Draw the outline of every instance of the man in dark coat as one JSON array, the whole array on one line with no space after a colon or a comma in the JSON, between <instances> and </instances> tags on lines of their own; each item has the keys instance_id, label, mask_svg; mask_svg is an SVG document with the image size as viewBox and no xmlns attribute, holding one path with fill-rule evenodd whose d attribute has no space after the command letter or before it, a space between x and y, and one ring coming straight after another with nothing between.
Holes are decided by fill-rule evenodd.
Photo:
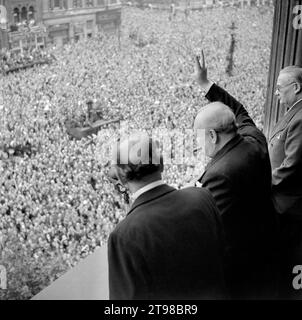
<instances>
[{"instance_id":1,"label":"man in dark coat","mask_svg":"<svg viewBox=\"0 0 302 320\"><path fill-rule=\"evenodd\" d=\"M281 104L285 106L286 110L285 114L274 127L269 138L269 149L272 168L272 185L274 205L281 218L281 251L280 262L281 266L280 281L280 298L302 298L302 291L293 289L293 270L296 265L302 265L302 68L297 66L291 66L283 69L280 73L277 82L276 94L277 94Z\"/></svg>"},{"instance_id":2,"label":"man in dark coat","mask_svg":"<svg viewBox=\"0 0 302 320\"><path fill-rule=\"evenodd\" d=\"M262 132L257 128L244 107L224 90L208 80L204 59L202 66L197 58L197 79L202 88L207 91L206 98L213 103L201 109L195 120L194 128L197 133L204 130L205 138L205 152L211 159L199 181L203 187L209 190L214 197L220 211L225 230L227 246L226 267L226 282L232 298L246 299L261 298L274 298L276 293L276 275L274 265L276 256L277 222L271 199L271 168L266 139Z\"/></svg>"},{"instance_id":3,"label":"man in dark coat","mask_svg":"<svg viewBox=\"0 0 302 320\"><path fill-rule=\"evenodd\" d=\"M117 154L119 159L111 170L111 176L128 189L132 195L133 203L126 217L111 234L108 241L109 279L110 299L220 299L226 297L225 292L222 261L223 237L218 210L210 193L200 188L189 188L181 190L177 190L162 182L161 177L163 165L157 160L161 157L157 148L147 136L132 136L120 144ZM142 156L147 155L147 161L137 160L138 149ZM127 164L122 164L125 159L129 159Z\"/></svg>"}]
</instances>

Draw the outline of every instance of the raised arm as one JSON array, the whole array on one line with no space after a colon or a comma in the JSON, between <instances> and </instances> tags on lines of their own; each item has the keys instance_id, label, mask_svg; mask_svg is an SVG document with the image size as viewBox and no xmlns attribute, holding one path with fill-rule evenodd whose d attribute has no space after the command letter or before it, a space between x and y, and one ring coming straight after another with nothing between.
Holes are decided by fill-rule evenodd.
<instances>
[{"instance_id":1,"label":"raised arm","mask_svg":"<svg viewBox=\"0 0 302 320\"><path fill-rule=\"evenodd\" d=\"M219 101L230 107L235 114L238 127L239 133L245 136L252 136L263 143L266 142L265 138L261 131L258 129L246 110L241 103L236 100L235 98L222 88L212 82L208 78L208 73L206 65L205 58L203 51L202 52L202 56L197 56L195 65L196 73L196 79L198 83L201 87L206 93L206 98L211 102Z\"/></svg>"}]
</instances>

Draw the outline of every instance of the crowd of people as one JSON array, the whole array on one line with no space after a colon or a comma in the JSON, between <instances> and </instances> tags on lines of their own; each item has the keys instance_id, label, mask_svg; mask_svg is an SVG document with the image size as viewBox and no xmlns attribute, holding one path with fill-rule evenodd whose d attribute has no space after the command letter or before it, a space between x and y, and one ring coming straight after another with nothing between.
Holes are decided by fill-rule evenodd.
<instances>
[{"instance_id":1,"label":"crowd of people","mask_svg":"<svg viewBox=\"0 0 302 320\"><path fill-rule=\"evenodd\" d=\"M107 241L109 234L127 211L125 203L106 177L106 165L98 160L96 154L106 138L101 131L95 136L76 141L71 139L66 132L66 122L79 121L87 112L87 101L92 100L102 106L102 113L105 120L114 118L118 115L134 129L173 129L184 130L192 128L193 120L200 107L206 103L193 79L194 56L202 49L206 52L213 79L225 87L246 105L257 126L262 128L268 69L272 24L272 10L261 11L257 8L238 9L232 8L191 13L188 19L180 15L170 22L168 12L157 12L128 8L123 11L121 36L100 34L94 38L68 44L62 48L52 49L47 53L57 57L54 63L0 76L0 146L11 147L30 144L36 152L0 160L0 265L7 267L8 279L8 290L0 292L0 299L26 299L33 296L74 265ZM191 174L192 166L189 160L182 165L172 164L165 167L164 180L172 186L181 187L184 183L184 177ZM237 42L234 57L233 77L229 77L225 72L228 51L231 40L229 26L235 21ZM144 39L144 46L138 44L136 39Z\"/></svg>"},{"instance_id":2,"label":"crowd of people","mask_svg":"<svg viewBox=\"0 0 302 320\"><path fill-rule=\"evenodd\" d=\"M49 54L48 51L41 48L34 48L32 49L28 49L21 52L13 52L9 50L3 49L0 53L0 73L5 74L22 69L35 65L41 64L45 64L50 62L55 58Z\"/></svg>"}]
</instances>

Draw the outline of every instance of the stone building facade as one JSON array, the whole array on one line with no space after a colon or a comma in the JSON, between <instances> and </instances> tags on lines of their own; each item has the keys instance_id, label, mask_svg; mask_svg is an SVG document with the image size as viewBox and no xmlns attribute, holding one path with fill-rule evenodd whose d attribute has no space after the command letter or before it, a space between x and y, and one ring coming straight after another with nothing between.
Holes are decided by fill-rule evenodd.
<instances>
[{"instance_id":1,"label":"stone building facade","mask_svg":"<svg viewBox=\"0 0 302 320\"><path fill-rule=\"evenodd\" d=\"M7 11L7 25L5 30L1 29L0 47L8 47L13 50L18 50L28 46L43 46L49 43L53 43L57 45L62 45L70 41L93 36L99 31L111 31L116 30L120 27L121 21L121 4L119 0L0 0L0 4L5 6Z\"/></svg>"}]
</instances>

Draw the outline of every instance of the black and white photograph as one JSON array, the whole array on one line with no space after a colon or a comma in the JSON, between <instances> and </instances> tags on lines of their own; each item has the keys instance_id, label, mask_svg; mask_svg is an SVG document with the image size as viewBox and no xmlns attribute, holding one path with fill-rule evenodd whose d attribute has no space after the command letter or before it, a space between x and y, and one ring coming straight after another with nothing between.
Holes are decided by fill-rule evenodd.
<instances>
[{"instance_id":1,"label":"black and white photograph","mask_svg":"<svg viewBox=\"0 0 302 320\"><path fill-rule=\"evenodd\" d=\"M302 300L302 0L0 0L0 300L105 300L100 312L104 317L187 316L200 315L202 311L198 301L219 300Z\"/></svg>"}]
</instances>

